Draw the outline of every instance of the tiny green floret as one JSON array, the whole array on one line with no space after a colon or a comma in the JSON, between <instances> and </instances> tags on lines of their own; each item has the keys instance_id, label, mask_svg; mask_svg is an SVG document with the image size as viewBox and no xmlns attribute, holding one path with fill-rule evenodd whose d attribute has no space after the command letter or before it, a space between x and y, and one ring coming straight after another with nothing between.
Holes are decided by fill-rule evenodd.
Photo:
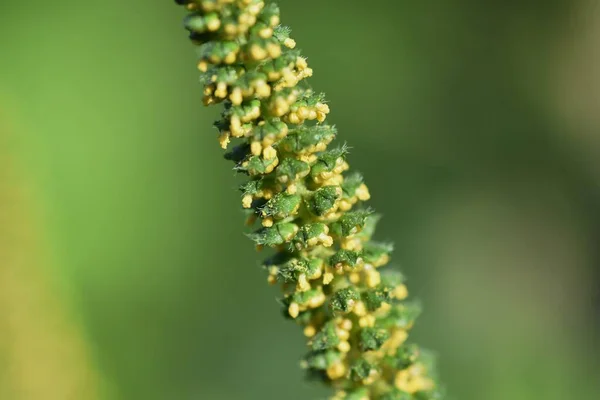
<instances>
[{"instance_id":1,"label":"tiny green floret","mask_svg":"<svg viewBox=\"0 0 600 400\"><path fill-rule=\"evenodd\" d=\"M281 285L283 314L301 326L307 339L308 351L301 364L310 378L319 380L334 389L332 400L442 400L431 355L406 340L421 309L418 302L407 302L408 293L402 274L394 270L382 270L389 262L393 248L391 244L372 241L379 216L364 204L371 196L361 174L349 171L349 146L329 147L338 134L337 128L325 122L330 111L324 94L313 91L307 81L314 73L298 49L289 28L280 24L280 7L264 0L175 0L189 12L182 22L191 40L198 48L198 66L205 105L222 104L221 118L215 122L220 146L228 151L224 157L234 163L234 170L249 179L240 186L241 205L248 217L248 224L257 226L248 235L260 249L270 247L275 251L264 263L270 285Z\"/></svg>"}]
</instances>

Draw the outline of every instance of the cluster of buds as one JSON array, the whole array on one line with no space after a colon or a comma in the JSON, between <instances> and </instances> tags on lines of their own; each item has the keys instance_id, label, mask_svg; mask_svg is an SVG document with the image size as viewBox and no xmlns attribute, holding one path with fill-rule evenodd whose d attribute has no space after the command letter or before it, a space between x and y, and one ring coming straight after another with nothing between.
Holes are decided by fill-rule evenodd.
<instances>
[{"instance_id":1,"label":"cluster of buds","mask_svg":"<svg viewBox=\"0 0 600 400\"><path fill-rule=\"evenodd\" d=\"M290 29L280 25L278 6L259 0L176 0L190 11L183 24L199 48L199 69L202 73L205 105L224 103L221 119L215 123L222 148L230 150L225 157L235 163L235 170L248 176L250 180L241 186L242 206L249 214L248 223L260 225L249 236L260 249L267 247L275 250L265 262L269 283L282 286L284 315L302 326L310 350L301 362L310 377L322 380L334 389L334 400L430 400L442 398L434 378L431 357L413 344L407 344L408 334L420 309L415 302L407 301L408 292L402 275L393 270L381 270L389 262L392 245L371 240L379 217L363 205L371 196L359 173L348 173L348 147L329 148L338 130L325 122L330 110L323 95L313 91L305 80L314 74L290 37Z\"/></svg>"}]
</instances>

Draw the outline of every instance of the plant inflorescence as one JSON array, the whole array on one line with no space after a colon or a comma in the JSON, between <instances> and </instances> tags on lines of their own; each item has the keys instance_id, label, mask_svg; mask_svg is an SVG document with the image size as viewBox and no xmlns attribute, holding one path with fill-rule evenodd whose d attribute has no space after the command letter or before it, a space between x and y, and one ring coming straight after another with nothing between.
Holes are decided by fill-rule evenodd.
<instances>
[{"instance_id":1,"label":"plant inflorescence","mask_svg":"<svg viewBox=\"0 0 600 400\"><path fill-rule=\"evenodd\" d=\"M279 7L261 0L175 0L189 11L183 22L199 52L198 66L204 86L204 105L223 103L224 109L220 120L215 123L221 147L230 151L225 156L234 162L236 170L248 176L249 180L240 187L242 207L247 211L250 224L260 221L260 228L249 235L259 248L270 247L276 251L264 264L268 274L268 282L282 286L284 314L303 327L309 350L301 363L311 377L319 379L335 389L334 399L420 400L441 399L430 356L414 344L407 344L408 333L420 311L418 303L406 301L408 295L403 276L395 270L380 271L390 260L392 245L371 240L378 217L362 204L371 197L361 175L348 172L347 146L329 146L337 134L337 128L325 122L330 110L323 94L313 91L306 81L314 73L290 36L290 29L280 24Z\"/></svg>"}]
</instances>

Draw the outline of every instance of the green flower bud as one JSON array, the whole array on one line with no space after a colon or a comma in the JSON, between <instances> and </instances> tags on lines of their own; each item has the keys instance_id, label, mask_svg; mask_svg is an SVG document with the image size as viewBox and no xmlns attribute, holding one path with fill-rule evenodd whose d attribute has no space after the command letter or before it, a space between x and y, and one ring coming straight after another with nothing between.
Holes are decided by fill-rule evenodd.
<instances>
[{"instance_id":1,"label":"green flower bud","mask_svg":"<svg viewBox=\"0 0 600 400\"><path fill-rule=\"evenodd\" d=\"M316 125L315 126L307 127L303 126L295 129L284 139L279 144L279 148L286 152L299 154L312 153L324 149L335 137L337 133L335 127Z\"/></svg>"},{"instance_id":2,"label":"green flower bud","mask_svg":"<svg viewBox=\"0 0 600 400\"><path fill-rule=\"evenodd\" d=\"M355 288L351 287L347 287L336 292L333 296L331 301L330 306L333 311L349 312L353 308L360 296L359 292Z\"/></svg>"},{"instance_id":3,"label":"green flower bud","mask_svg":"<svg viewBox=\"0 0 600 400\"><path fill-rule=\"evenodd\" d=\"M329 259L329 264L337 268L346 267L354 267L358 264L362 262L362 252L340 249L333 255Z\"/></svg>"},{"instance_id":4,"label":"green flower bud","mask_svg":"<svg viewBox=\"0 0 600 400\"><path fill-rule=\"evenodd\" d=\"M369 311L375 311L379 309L384 302L389 303L392 298L392 289L385 286L381 285L373 289L368 290L362 293L362 298L363 302Z\"/></svg>"},{"instance_id":5,"label":"green flower bud","mask_svg":"<svg viewBox=\"0 0 600 400\"><path fill-rule=\"evenodd\" d=\"M362 351L376 350L380 348L383 344L389 337L389 333L386 329L368 328L363 328L360 333L360 339L359 346Z\"/></svg>"},{"instance_id":6,"label":"green flower bud","mask_svg":"<svg viewBox=\"0 0 600 400\"><path fill-rule=\"evenodd\" d=\"M370 210L358 210L360 211L349 212L345 214L339 219L335 222L330 225L332 233L339 237L346 237L358 233L364 226L366 222L367 218L371 212Z\"/></svg>"},{"instance_id":7,"label":"green flower bud","mask_svg":"<svg viewBox=\"0 0 600 400\"><path fill-rule=\"evenodd\" d=\"M263 228L248 236L259 245L274 246L280 245L288 242L292 240L298 230L297 224L289 223L282 223L269 227Z\"/></svg>"},{"instance_id":8,"label":"green flower bud","mask_svg":"<svg viewBox=\"0 0 600 400\"><path fill-rule=\"evenodd\" d=\"M300 250L313 247L319 244L322 244L327 247L331 246L332 240L328 233L329 230L326 224L320 223L314 223L310 224L307 224L301 227L298 233L295 237L294 242L296 248Z\"/></svg>"},{"instance_id":9,"label":"green flower bud","mask_svg":"<svg viewBox=\"0 0 600 400\"><path fill-rule=\"evenodd\" d=\"M365 359L361 358L356 360L351 367L350 372L350 376L353 381L359 382L367 378L375 372L377 372L376 367Z\"/></svg>"},{"instance_id":10,"label":"green flower bud","mask_svg":"<svg viewBox=\"0 0 600 400\"><path fill-rule=\"evenodd\" d=\"M336 327L334 322L328 322L312 339L310 345L311 349L317 351L321 350L332 349L336 347L340 344L340 340L336 333Z\"/></svg>"},{"instance_id":11,"label":"green flower bud","mask_svg":"<svg viewBox=\"0 0 600 400\"><path fill-rule=\"evenodd\" d=\"M310 167L307 163L300 160L295 159L291 158L285 158L280 164L275 173L279 181L284 183L298 180L306 176L310 171Z\"/></svg>"},{"instance_id":12,"label":"green flower bud","mask_svg":"<svg viewBox=\"0 0 600 400\"><path fill-rule=\"evenodd\" d=\"M313 193L306 201L306 206L310 212L317 216L323 216L332 211L334 208L338 200L341 196L342 192L341 188L337 186L327 186L319 189Z\"/></svg>"},{"instance_id":13,"label":"green flower bud","mask_svg":"<svg viewBox=\"0 0 600 400\"><path fill-rule=\"evenodd\" d=\"M300 206L301 196L297 195L290 195L286 193L279 193L267 202L265 206L260 209L261 216L270 216L276 219L281 219L286 218L295 214Z\"/></svg>"},{"instance_id":14,"label":"green flower bud","mask_svg":"<svg viewBox=\"0 0 600 400\"><path fill-rule=\"evenodd\" d=\"M421 305L417 302L410 303L405 303L395 304L387 315L377 319L377 325L386 328L392 328L410 329L421 312Z\"/></svg>"},{"instance_id":15,"label":"green flower bud","mask_svg":"<svg viewBox=\"0 0 600 400\"><path fill-rule=\"evenodd\" d=\"M311 368L319 370L325 370L334 364L341 360L341 354L337 351L330 350L328 351L314 351L308 354L304 359L303 365L307 368Z\"/></svg>"}]
</instances>

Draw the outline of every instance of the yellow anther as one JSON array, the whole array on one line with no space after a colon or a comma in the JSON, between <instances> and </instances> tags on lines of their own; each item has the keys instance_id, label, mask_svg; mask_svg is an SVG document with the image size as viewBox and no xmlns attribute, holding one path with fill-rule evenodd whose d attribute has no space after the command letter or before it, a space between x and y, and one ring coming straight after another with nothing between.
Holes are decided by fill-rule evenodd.
<instances>
[{"instance_id":1,"label":"yellow anther","mask_svg":"<svg viewBox=\"0 0 600 400\"><path fill-rule=\"evenodd\" d=\"M219 141L221 148L226 149L230 141L230 133L228 132L224 132L219 135Z\"/></svg>"},{"instance_id":2,"label":"yellow anther","mask_svg":"<svg viewBox=\"0 0 600 400\"><path fill-rule=\"evenodd\" d=\"M262 97L266 97L270 96L271 92L271 87L263 80L259 80L254 83L254 89L257 96Z\"/></svg>"},{"instance_id":3,"label":"yellow anther","mask_svg":"<svg viewBox=\"0 0 600 400\"><path fill-rule=\"evenodd\" d=\"M271 58L277 58L281 56L282 51L280 45L274 43L270 43L268 44L267 45L267 49L266 49L268 53Z\"/></svg>"},{"instance_id":4,"label":"yellow anther","mask_svg":"<svg viewBox=\"0 0 600 400\"><path fill-rule=\"evenodd\" d=\"M297 285L297 289L300 291L306 291L310 289L311 287L309 282L308 281L306 274L303 273L299 275Z\"/></svg>"},{"instance_id":5,"label":"yellow anther","mask_svg":"<svg viewBox=\"0 0 600 400\"><path fill-rule=\"evenodd\" d=\"M197 66L200 71L202 72L206 72L208 69L208 63L206 61L202 60L203 61L199 61Z\"/></svg>"},{"instance_id":6,"label":"yellow anther","mask_svg":"<svg viewBox=\"0 0 600 400\"><path fill-rule=\"evenodd\" d=\"M254 15L258 15L264 6L264 2L257 2L259 3L255 3L249 6L247 10L250 14Z\"/></svg>"},{"instance_id":7,"label":"yellow anther","mask_svg":"<svg viewBox=\"0 0 600 400\"><path fill-rule=\"evenodd\" d=\"M296 318L299 314L300 310L299 308L299 304L293 302L289 305L288 310L289 315L293 318Z\"/></svg>"},{"instance_id":8,"label":"yellow anther","mask_svg":"<svg viewBox=\"0 0 600 400\"><path fill-rule=\"evenodd\" d=\"M377 286L381 283L381 277L379 272L373 268L374 269L369 269L365 271L365 281L368 287L373 288Z\"/></svg>"},{"instance_id":9,"label":"yellow anther","mask_svg":"<svg viewBox=\"0 0 600 400\"><path fill-rule=\"evenodd\" d=\"M246 27L253 26L256 22L256 16L249 13L241 13L238 18L238 21L240 25L245 25Z\"/></svg>"},{"instance_id":10,"label":"yellow anther","mask_svg":"<svg viewBox=\"0 0 600 400\"><path fill-rule=\"evenodd\" d=\"M301 79L314 76L313 75L313 69L311 68L306 68L300 72L299 77Z\"/></svg>"},{"instance_id":11,"label":"yellow anther","mask_svg":"<svg viewBox=\"0 0 600 400\"><path fill-rule=\"evenodd\" d=\"M325 302L326 298L324 294L322 293L321 293L318 295L313 297L309 300L308 305L311 308L316 308L320 306Z\"/></svg>"},{"instance_id":12,"label":"yellow anther","mask_svg":"<svg viewBox=\"0 0 600 400\"><path fill-rule=\"evenodd\" d=\"M352 207L352 203L351 203L346 199L342 199L339 203L339 210L343 211L347 211L351 209Z\"/></svg>"},{"instance_id":13,"label":"yellow anther","mask_svg":"<svg viewBox=\"0 0 600 400\"><path fill-rule=\"evenodd\" d=\"M308 325L304 328L303 332L306 337L313 337L316 333L316 328L312 325Z\"/></svg>"},{"instance_id":14,"label":"yellow anther","mask_svg":"<svg viewBox=\"0 0 600 400\"><path fill-rule=\"evenodd\" d=\"M375 323L375 317L372 315L369 314L359 318L359 326L363 328L368 327L373 327Z\"/></svg>"},{"instance_id":15,"label":"yellow anther","mask_svg":"<svg viewBox=\"0 0 600 400\"><path fill-rule=\"evenodd\" d=\"M319 234L319 239L324 247L331 247L333 244L333 238L330 236L325 234L321 234L320 236Z\"/></svg>"},{"instance_id":16,"label":"yellow anther","mask_svg":"<svg viewBox=\"0 0 600 400\"><path fill-rule=\"evenodd\" d=\"M289 68L285 68L281 71L282 73L283 78L286 82L286 86L288 87L292 87L296 85L298 81L298 79L291 69Z\"/></svg>"},{"instance_id":17,"label":"yellow anther","mask_svg":"<svg viewBox=\"0 0 600 400\"><path fill-rule=\"evenodd\" d=\"M349 319L343 319L340 324L340 328L346 330L346 331L350 331L351 330L353 325L351 320Z\"/></svg>"},{"instance_id":18,"label":"yellow anther","mask_svg":"<svg viewBox=\"0 0 600 400\"><path fill-rule=\"evenodd\" d=\"M394 382L395 385L398 389L411 394L421 391L429 390L433 388L433 381L425 376L425 368L420 364L414 364L408 368L401 371L397 372Z\"/></svg>"},{"instance_id":19,"label":"yellow anther","mask_svg":"<svg viewBox=\"0 0 600 400\"><path fill-rule=\"evenodd\" d=\"M344 376L346 372L346 368L345 365L341 362L337 362L333 364L328 368L327 368L326 372L329 378L333 380L338 379Z\"/></svg>"},{"instance_id":20,"label":"yellow anther","mask_svg":"<svg viewBox=\"0 0 600 400\"><path fill-rule=\"evenodd\" d=\"M401 284L396 287L393 292L393 296L397 299L399 300L403 300L407 298L408 296L408 292L407 287L403 284Z\"/></svg>"},{"instance_id":21,"label":"yellow anther","mask_svg":"<svg viewBox=\"0 0 600 400\"><path fill-rule=\"evenodd\" d=\"M382 345L381 350L385 352L386 354L391 355L395 354L398 348L407 340L408 336L408 332L402 329L398 329L393 331L389 339Z\"/></svg>"},{"instance_id":22,"label":"yellow anther","mask_svg":"<svg viewBox=\"0 0 600 400\"><path fill-rule=\"evenodd\" d=\"M370 199L370 194L368 189L366 185L362 184L356 189L355 194L359 200L364 201L366 201Z\"/></svg>"},{"instance_id":23,"label":"yellow anther","mask_svg":"<svg viewBox=\"0 0 600 400\"><path fill-rule=\"evenodd\" d=\"M211 19L206 25L209 31L213 32L219 29L221 25L221 21L219 19L215 18L213 19Z\"/></svg>"},{"instance_id":24,"label":"yellow anther","mask_svg":"<svg viewBox=\"0 0 600 400\"><path fill-rule=\"evenodd\" d=\"M350 336L349 331L344 329L338 328L336 330L336 334L340 340L348 340Z\"/></svg>"},{"instance_id":25,"label":"yellow anther","mask_svg":"<svg viewBox=\"0 0 600 400\"><path fill-rule=\"evenodd\" d=\"M239 105L243 102L243 97L241 88L237 87L232 90L230 95L229 98L231 101L233 105Z\"/></svg>"},{"instance_id":26,"label":"yellow anther","mask_svg":"<svg viewBox=\"0 0 600 400\"><path fill-rule=\"evenodd\" d=\"M277 151L271 146L270 146L263 149L263 158L266 160L271 160L276 158L277 156Z\"/></svg>"},{"instance_id":27,"label":"yellow anther","mask_svg":"<svg viewBox=\"0 0 600 400\"><path fill-rule=\"evenodd\" d=\"M353 309L353 313L360 317L366 315L367 311L365 304L361 301L358 301Z\"/></svg>"},{"instance_id":28,"label":"yellow anther","mask_svg":"<svg viewBox=\"0 0 600 400\"><path fill-rule=\"evenodd\" d=\"M260 155L263 149L261 143L257 141L253 142L252 142L250 146L251 153L255 156L256 156Z\"/></svg>"},{"instance_id":29,"label":"yellow anther","mask_svg":"<svg viewBox=\"0 0 600 400\"><path fill-rule=\"evenodd\" d=\"M286 38L283 43L284 45L285 46L291 49L295 48L296 44L295 40L294 40L290 38Z\"/></svg>"},{"instance_id":30,"label":"yellow anther","mask_svg":"<svg viewBox=\"0 0 600 400\"><path fill-rule=\"evenodd\" d=\"M343 352L341 353L346 353L350 351L351 347L349 342L345 341L341 341L338 345L337 347L339 351Z\"/></svg>"},{"instance_id":31,"label":"yellow anther","mask_svg":"<svg viewBox=\"0 0 600 400\"><path fill-rule=\"evenodd\" d=\"M278 159L275 159L270 165L265 168L265 173L269 173L273 171L277 166L279 163Z\"/></svg>"},{"instance_id":32,"label":"yellow anther","mask_svg":"<svg viewBox=\"0 0 600 400\"><path fill-rule=\"evenodd\" d=\"M300 70L303 70L307 68L308 66L307 60L305 58L301 57L297 57L296 62L296 68Z\"/></svg>"},{"instance_id":33,"label":"yellow anther","mask_svg":"<svg viewBox=\"0 0 600 400\"><path fill-rule=\"evenodd\" d=\"M265 217L264 219L263 217L261 224L265 227L269 227L273 226L274 222L272 218L270 217Z\"/></svg>"},{"instance_id":34,"label":"yellow anther","mask_svg":"<svg viewBox=\"0 0 600 400\"><path fill-rule=\"evenodd\" d=\"M270 38L273 34L273 29L269 27L270 28L265 28L260 30L258 33L258 34L261 38L266 39Z\"/></svg>"},{"instance_id":35,"label":"yellow anther","mask_svg":"<svg viewBox=\"0 0 600 400\"><path fill-rule=\"evenodd\" d=\"M227 95L227 84L224 82L218 82L217 85L215 92L214 91L215 96L222 98L225 98Z\"/></svg>"},{"instance_id":36,"label":"yellow anther","mask_svg":"<svg viewBox=\"0 0 600 400\"><path fill-rule=\"evenodd\" d=\"M307 119L309 116L309 111L307 107L302 106L298 108L297 114L298 114L300 118L305 119Z\"/></svg>"},{"instance_id":37,"label":"yellow anther","mask_svg":"<svg viewBox=\"0 0 600 400\"><path fill-rule=\"evenodd\" d=\"M232 36L238 33L238 31L236 25L231 23L229 23L224 26L224 30L226 34Z\"/></svg>"},{"instance_id":38,"label":"yellow anther","mask_svg":"<svg viewBox=\"0 0 600 400\"><path fill-rule=\"evenodd\" d=\"M296 184L292 184L287 187L286 192L291 195L293 195L297 193L297 186Z\"/></svg>"},{"instance_id":39,"label":"yellow anther","mask_svg":"<svg viewBox=\"0 0 600 400\"><path fill-rule=\"evenodd\" d=\"M266 58L268 54L266 50L256 44L255 44L251 46L250 51L250 55L253 59L258 61L262 60Z\"/></svg>"},{"instance_id":40,"label":"yellow anther","mask_svg":"<svg viewBox=\"0 0 600 400\"><path fill-rule=\"evenodd\" d=\"M253 200L253 197L250 195L244 195L242 199L242 207L246 209L251 208Z\"/></svg>"}]
</instances>

